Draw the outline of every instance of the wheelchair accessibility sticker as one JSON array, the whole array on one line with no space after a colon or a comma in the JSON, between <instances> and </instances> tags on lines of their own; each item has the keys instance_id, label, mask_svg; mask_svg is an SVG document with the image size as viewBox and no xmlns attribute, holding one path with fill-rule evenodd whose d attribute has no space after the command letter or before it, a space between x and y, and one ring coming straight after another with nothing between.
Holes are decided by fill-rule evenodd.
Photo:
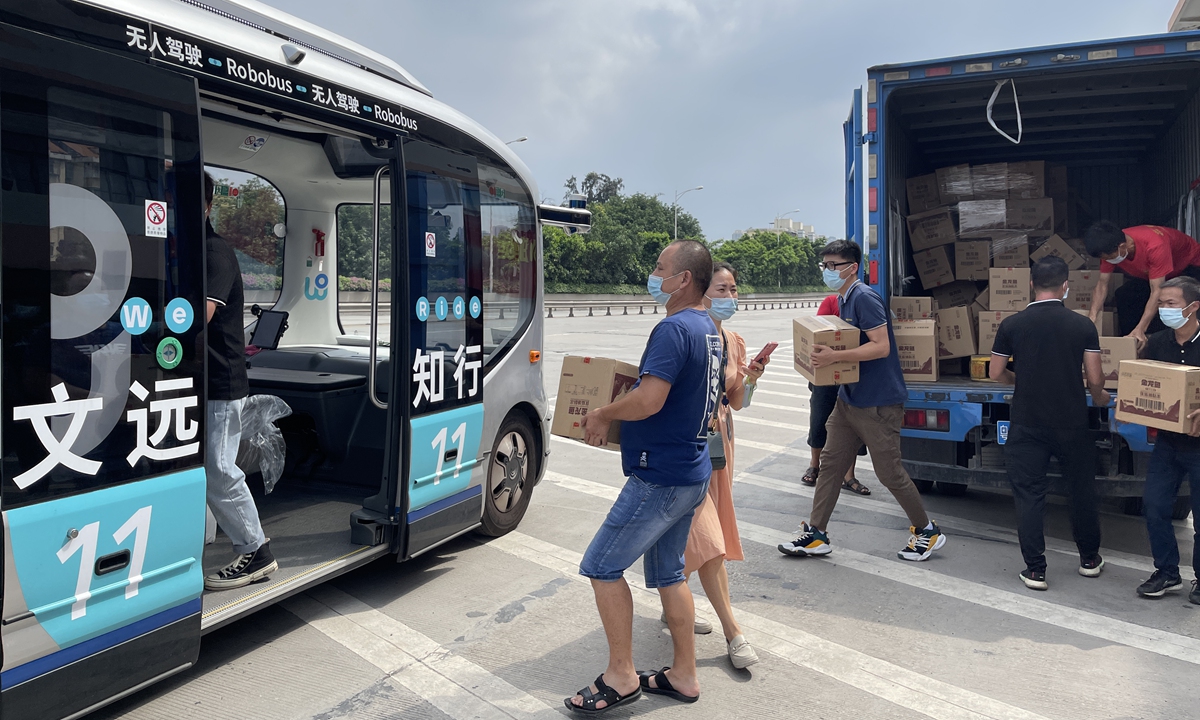
<instances>
[{"instance_id":1,"label":"wheelchair accessibility sticker","mask_svg":"<svg viewBox=\"0 0 1200 720\"><path fill-rule=\"evenodd\" d=\"M997 426L998 444L1005 445L1008 439L1010 426L1010 421L997 421Z\"/></svg>"}]
</instances>

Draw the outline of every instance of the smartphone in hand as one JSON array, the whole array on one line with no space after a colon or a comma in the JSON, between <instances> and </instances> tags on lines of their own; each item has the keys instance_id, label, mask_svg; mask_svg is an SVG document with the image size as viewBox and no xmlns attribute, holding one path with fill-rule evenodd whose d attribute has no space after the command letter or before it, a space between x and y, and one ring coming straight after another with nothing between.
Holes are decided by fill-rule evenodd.
<instances>
[{"instance_id":1,"label":"smartphone in hand","mask_svg":"<svg viewBox=\"0 0 1200 720\"><path fill-rule=\"evenodd\" d=\"M752 362L757 363L762 363L766 361L778 346L778 342L770 342L765 345Z\"/></svg>"}]
</instances>

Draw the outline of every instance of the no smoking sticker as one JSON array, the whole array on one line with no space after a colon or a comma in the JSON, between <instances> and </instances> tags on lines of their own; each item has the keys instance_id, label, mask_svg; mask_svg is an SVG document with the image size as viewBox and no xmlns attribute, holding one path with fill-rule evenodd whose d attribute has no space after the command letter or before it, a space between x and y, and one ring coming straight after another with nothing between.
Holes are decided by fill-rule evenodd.
<instances>
[{"instance_id":1,"label":"no smoking sticker","mask_svg":"<svg viewBox=\"0 0 1200 720\"><path fill-rule=\"evenodd\" d=\"M161 201L149 200L145 200L145 236L155 238L167 238L167 203Z\"/></svg>"},{"instance_id":2,"label":"no smoking sticker","mask_svg":"<svg viewBox=\"0 0 1200 720\"><path fill-rule=\"evenodd\" d=\"M425 251L426 257L432 258L436 257L436 234L432 232L425 232Z\"/></svg>"}]
</instances>

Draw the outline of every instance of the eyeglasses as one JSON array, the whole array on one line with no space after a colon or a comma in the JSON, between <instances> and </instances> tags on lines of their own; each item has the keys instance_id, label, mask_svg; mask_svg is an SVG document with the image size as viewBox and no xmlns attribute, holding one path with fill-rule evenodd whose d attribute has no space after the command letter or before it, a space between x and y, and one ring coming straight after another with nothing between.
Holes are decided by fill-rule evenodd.
<instances>
[{"instance_id":1,"label":"eyeglasses","mask_svg":"<svg viewBox=\"0 0 1200 720\"><path fill-rule=\"evenodd\" d=\"M836 270L842 266L852 265L857 264L852 261L836 262L828 261L830 262L823 262L818 264L818 268L825 270Z\"/></svg>"}]
</instances>

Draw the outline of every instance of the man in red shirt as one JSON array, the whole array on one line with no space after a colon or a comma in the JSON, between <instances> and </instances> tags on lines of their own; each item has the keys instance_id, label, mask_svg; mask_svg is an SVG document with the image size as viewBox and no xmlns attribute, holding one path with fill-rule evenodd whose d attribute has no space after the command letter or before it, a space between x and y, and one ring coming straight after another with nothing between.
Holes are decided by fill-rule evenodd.
<instances>
[{"instance_id":1,"label":"man in red shirt","mask_svg":"<svg viewBox=\"0 0 1200 720\"><path fill-rule=\"evenodd\" d=\"M1120 334L1135 337L1140 348L1146 344L1147 334L1164 328L1158 318L1158 302L1161 285L1168 279L1183 275L1200 279L1200 243L1178 230L1161 226L1143 225L1122 229L1111 221L1100 221L1088 228L1083 238L1089 254L1102 260L1100 280L1094 293L1090 315L1093 321L1100 315L1108 293L1109 275L1118 267L1127 277L1126 283L1115 292Z\"/></svg>"}]
</instances>

